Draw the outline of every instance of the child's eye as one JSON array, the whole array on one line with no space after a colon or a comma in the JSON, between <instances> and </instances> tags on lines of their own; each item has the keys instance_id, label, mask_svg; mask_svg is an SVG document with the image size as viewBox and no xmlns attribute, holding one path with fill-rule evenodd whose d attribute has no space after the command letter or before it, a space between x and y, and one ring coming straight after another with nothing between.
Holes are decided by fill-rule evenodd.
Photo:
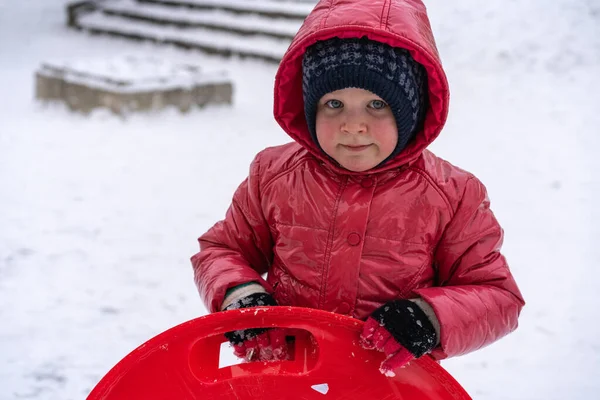
<instances>
[{"instance_id":1,"label":"child's eye","mask_svg":"<svg viewBox=\"0 0 600 400\"><path fill-rule=\"evenodd\" d=\"M387 107L387 105L384 101L380 100L374 100L370 102L370 107L377 110L383 109Z\"/></svg>"},{"instance_id":2,"label":"child's eye","mask_svg":"<svg viewBox=\"0 0 600 400\"><path fill-rule=\"evenodd\" d=\"M343 104L342 102L338 100L337 100L334 99L330 100L325 103L329 108L336 109L340 108L344 105Z\"/></svg>"}]
</instances>

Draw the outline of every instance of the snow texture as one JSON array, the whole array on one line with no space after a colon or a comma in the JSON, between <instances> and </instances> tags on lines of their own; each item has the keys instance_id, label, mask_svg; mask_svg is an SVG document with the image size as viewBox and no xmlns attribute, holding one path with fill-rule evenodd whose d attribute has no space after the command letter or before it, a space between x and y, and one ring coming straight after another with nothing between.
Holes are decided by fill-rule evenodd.
<instances>
[{"instance_id":1,"label":"snow texture","mask_svg":"<svg viewBox=\"0 0 600 400\"><path fill-rule=\"evenodd\" d=\"M148 44L85 35L64 28L64 0L0 1L0 329L0 399L81 400L111 367L142 342L173 326L206 313L194 286L189 258L197 249L196 238L223 216L237 185L247 174L250 161L260 149L289 141L272 118L274 65L253 60L227 59ZM596 0L453 1L429 0L427 5L452 92L449 122L431 150L475 174L487 185L495 213L506 231L504 251L527 302L517 331L489 347L442 363L476 400L552 400L597 398L600 388L600 323L597 317L600 306L600 245L599 177L600 119L600 8ZM213 106L182 116L175 110L119 118L100 110L87 118L69 112L63 105L44 106L34 101L34 71L42 62L53 59L86 60L123 54L155 57L201 65L208 70L228 69L237 88L234 106Z\"/></svg>"},{"instance_id":2,"label":"snow texture","mask_svg":"<svg viewBox=\"0 0 600 400\"><path fill-rule=\"evenodd\" d=\"M278 0L232 0L184 0L185 3L200 5L204 6L209 5L226 6L240 10L274 12L287 12L292 11L298 14L302 14L307 15L313 8L317 1L286 1L286 2Z\"/></svg>"},{"instance_id":3,"label":"snow texture","mask_svg":"<svg viewBox=\"0 0 600 400\"><path fill-rule=\"evenodd\" d=\"M79 60L74 62L60 61L44 62L37 71L38 74L49 77L58 78L66 82L83 85L87 87L123 93L134 93L146 91L169 90L178 88L185 89L190 89L196 86L227 83L231 82L226 71L203 71L199 66L175 64L152 57L141 58L130 56Z\"/></svg>"},{"instance_id":4,"label":"snow texture","mask_svg":"<svg viewBox=\"0 0 600 400\"><path fill-rule=\"evenodd\" d=\"M221 10L206 10L201 13L193 13L187 8L167 8L155 5L142 3L132 0L120 0L101 4L102 8L113 12L128 13L140 16L172 20L170 21L184 22L188 24L212 24L239 29L256 30L281 35L294 36L300 27L303 19L275 18L266 17L255 14L237 14L232 12Z\"/></svg>"},{"instance_id":5,"label":"snow texture","mask_svg":"<svg viewBox=\"0 0 600 400\"><path fill-rule=\"evenodd\" d=\"M224 50L231 49L241 52L257 53L277 58L281 58L289 46L290 41L286 39L277 39L263 35L242 36L227 32L216 31L204 28L196 28L182 29L177 27L134 23L125 19L110 17L100 13L92 13L82 16L79 20L82 27L96 29L115 31L132 35L137 35L159 41L184 41L194 45L216 47Z\"/></svg>"}]
</instances>

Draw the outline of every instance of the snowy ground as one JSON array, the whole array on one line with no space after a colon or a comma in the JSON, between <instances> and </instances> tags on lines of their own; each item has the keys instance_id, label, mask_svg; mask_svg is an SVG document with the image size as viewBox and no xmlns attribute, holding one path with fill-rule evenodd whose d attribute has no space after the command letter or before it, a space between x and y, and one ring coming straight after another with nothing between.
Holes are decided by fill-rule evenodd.
<instances>
[{"instance_id":1,"label":"snowy ground","mask_svg":"<svg viewBox=\"0 0 600 400\"><path fill-rule=\"evenodd\" d=\"M255 61L225 60L200 54L83 35L63 28L63 0L0 1L0 399L74 400L83 398L106 371L140 343L177 324L206 313L194 288L189 258L197 249L196 237L223 215L235 187L245 176L251 158L263 147L288 141L272 118L272 88L275 66ZM527 301L517 332L484 350L443 363L475 398L490 400L595 399L600 391L600 336L599 307L600 212L596 206L600 192L599 130L600 122L600 7L594 0L460 1L428 0L427 5L452 88L450 122L432 150L476 174L487 184L495 211L506 232L505 252ZM33 72L43 60L60 59L91 59L111 54L150 54L178 61L200 62L207 68L228 68L236 82L236 104L232 107L212 107L183 116L172 110L122 119L100 111L87 118L72 114L60 106L45 107L33 101Z\"/></svg>"}]
</instances>

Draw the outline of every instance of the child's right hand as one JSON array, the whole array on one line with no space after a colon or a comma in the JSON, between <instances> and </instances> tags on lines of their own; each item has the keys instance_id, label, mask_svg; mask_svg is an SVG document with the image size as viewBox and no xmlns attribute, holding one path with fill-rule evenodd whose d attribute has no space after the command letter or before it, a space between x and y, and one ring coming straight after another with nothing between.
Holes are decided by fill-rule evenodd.
<instances>
[{"instance_id":1,"label":"child's right hand","mask_svg":"<svg viewBox=\"0 0 600 400\"><path fill-rule=\"evenodd\" d=\"M266 328L250 328L250 329L234 331L225 333L226 338L230 341L234 350L234 354L238 357L243 358L247 361L273 361L284 360L288 358L287 344L284 330L277 328L272 329ZM224 308L224 311L229 310L262 306L277 306L277 303L271 295L267 293L253 293L238 300Z\"/></svg>"},{"instance_id":2,"label":"child's right hand","mask_svg":"<svg viewBox=\"0 0 600 400\"><path fill-rule=\"evenodd\" d=\"M251 329L244 331L239 331L231 332L225 335L234 334L231 336L241 333L247 336L245 340L239 338L229 339L234 349L234 353L237 357L242 358L249 362L252 361L275 361L287 359L287 345L284 330L277 328L262 330L262 333L256 334L252 331L259 331L256 329Z\"/></svg>"}]
</instances>

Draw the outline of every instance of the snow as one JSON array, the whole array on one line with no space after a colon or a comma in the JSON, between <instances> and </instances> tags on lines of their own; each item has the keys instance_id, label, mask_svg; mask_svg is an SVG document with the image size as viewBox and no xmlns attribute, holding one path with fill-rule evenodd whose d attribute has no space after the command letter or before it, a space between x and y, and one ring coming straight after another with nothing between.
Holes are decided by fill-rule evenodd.
<instances>
[{"instance_id":1,"label":"snow","mask_svg":"<svg viewBox=\"0 0 600 400\"><path fill-rule=\"evenodd\" d=\"M38 75L49 77L58 78L63 81L119 93L138 93L144 91L170 90L178 88L190 88L207 85L230 83L227 71L205 71L197 65L181 64L175 64L163 59L159 59L151 56L142 58L133 56L122 56L110 58L102 57L81 60L44 62L37 71Z\"/></svg>"},{"instance_id":2,"label":"snow","mask_svg":"<svg viewBox=\"0 0 600 400\"><path fill-rule=\"evenodd\" d=\"M97 29L105 31L124 33L164 42L175 41L192 45L215 47L222 49L234 49L239 52L252 54L256 53L276 58L281 58L289 46L290 41L286 39L278 39L264 35L254 35L242 36L227 32L217 31L205 28L195 28L183 29L172 26L153 25L105 15L101 13L90 13L80 17L78 25L88 29Z\"/></svg>"},{"instance_id":3,"label":"snow","mask_svg":"<svg viewBox=\"0 0 600 400\"><path fill-rule=\"evenodd\" d=\"M141 3L131 0L121 0L105 3L101 3L101 8L115 12L124 12L140 16L171 20L191 24L210 24L229 27L238 29L242 28L251 31L269 32L275 34L293 37L301 26L302 19L276 18L271 18L253 14L249 15L245 14L238 14L221 10L202 10L202 13L194 13L186 8L167 8L155 5Z\"/></svg>"},{"instance_id":4,"label":"snow","mask_svg":"<svg viewBox=\"0 0 600 400\"><path fill-rule=\"evenodd\" d=\"M197 76L201 69L199 65L188 65L176 64L164 59L153 56L149 56L141 58L135 57L108 57L105 56L92 59L86 59L59 61L55 61L48 63L52 67L81 74L96 76L113 80L129 82L127 81L166 80L174 77L183 77L188 78Z\"/></svg>"},{"instance_id":5,"label":"snow","mask_svg":"<svg viewBox=\"0 0 600 400\"><path fill-rule=\"evenodd\" d=\"M182 0L179 2L193 5L202 6L219 6L233 8L240 10L259 11L297 15L307 15L314 7L317 1L286 1L286 2L279 0L274 1L266 0Z\"/></svg>"},{"instance_id":6,"label":"snow","mask_svg":"<svg viewBox=\"0 0 600 400\"><path fill-rule=\"evenodd\" d=\"M247 173L250 160L260 149L289 140L272 119L272 87L276 66L259 61L227 59L152 45L81 34L64 28L64 1L0 1L0 331L0 399L70 400L83 398L100 378L121 358L144 341L173 326L206 313L194 287L189 257L197 250L196 238L223 215L235 189ZM452 91L449 123L432 148L437 154L474 173L487 185L495 212L506 231L504 251L527 301L517 331L487 348L442 363L474 398L488 400L551 400L596 398L600 388L600 325L598 321L600 268L599 158L600 94L600 10L597 2L581 0L483 2L474 0L429 0L427 4ZM64 106L43 106L34 101L34 72L42 62L53 59L79 60L127 54L162 58L179 63L199 64L208 70L228 69L235 84L235 105L213 106L183 115L174 110L119 118L100 110L87 118L68 112Z\"/></svg>"}]
</instances>

